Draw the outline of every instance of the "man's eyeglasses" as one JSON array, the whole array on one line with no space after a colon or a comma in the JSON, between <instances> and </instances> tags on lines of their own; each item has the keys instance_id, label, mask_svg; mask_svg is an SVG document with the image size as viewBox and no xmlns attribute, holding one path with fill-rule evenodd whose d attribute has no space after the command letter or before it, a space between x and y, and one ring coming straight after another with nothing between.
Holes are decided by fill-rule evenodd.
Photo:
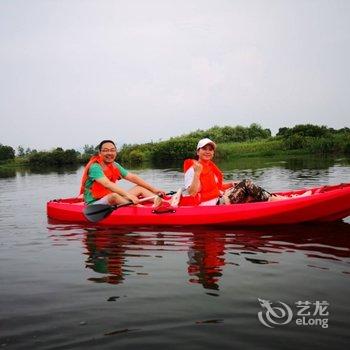
<instances>
[{"instance_id":1,"label":"man's eyeglasses","mask_svg":"<svg viewBox=\"0 0 350 350\"><path fill-rule=\"evenodd\" d=\"M115 153L117 151L114 147L113 149L102 149L101 152L104 153L111 152Z\"/></svg>"}]
</instances>

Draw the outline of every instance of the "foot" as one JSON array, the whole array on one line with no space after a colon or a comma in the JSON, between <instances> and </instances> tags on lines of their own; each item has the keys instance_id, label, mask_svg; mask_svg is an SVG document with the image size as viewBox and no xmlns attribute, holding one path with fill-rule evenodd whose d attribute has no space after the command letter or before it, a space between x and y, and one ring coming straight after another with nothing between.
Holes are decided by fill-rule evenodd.
<instances>
[{"instance_id":1,"label":"foot","mask_svg":"<svg viewBox=\"0 0 350 350\"><path fill-rule=\"evenodd\" d=\"M163 198L161 198L158 196L154 199L153 208L157 208L161 206L163 202L162 199Z\"/></svg>"},{"instance_id":2,"label":"foot","mask_svg":"<svg viewBox=\"0 0 350 350\"><path fill-rule=\"evenodd\" d=\"M273 196L269 197L268 201L270 202L284 200L289 199L291 198L287 196L277 195L271 195Z\"/></svg>"},{"instance_id":3,"label":"foot","mask_svg":"<svg viewBox=\"0 0 350 350\"><path fill-rule=\"evenodd\" d=\"M290 197L295 198L310 196L312 193L312 192L313 191L309 190L301 194L295 194Z\"/></svg>"},{"instance_id":4,"label":"foot","mask_svg":"<svg viewBox=\"0 0 350 350\"><path fill-rule=\"evenodd\" d=\"M302 197L309 196L313 193L311 192L313 191L309 190L299 195L298 196L298 197Z\"/></svg>"},{"instance_id":5,"label":"foot","mask_svg":"<svg viewBox=\"0 0 350 350\"><path fill-rule=\"evenodd\" d=\"M173 207L178 207L182 194L182 188L179 188L177 192L172 197L170 201L170 205Z\"/></svg>"}]
</instances>

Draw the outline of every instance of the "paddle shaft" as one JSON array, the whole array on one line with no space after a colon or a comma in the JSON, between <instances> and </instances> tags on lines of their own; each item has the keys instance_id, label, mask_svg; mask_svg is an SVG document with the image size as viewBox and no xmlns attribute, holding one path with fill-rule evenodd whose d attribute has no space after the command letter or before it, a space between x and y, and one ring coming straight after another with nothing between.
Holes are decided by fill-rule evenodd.
<instances>
[{"instance_id":1,"label":"paddle shaft","mask_svg":"<svg viewBox=\"0 0 350 350\"><path fill-rule=\"evenodd\" d=\"M132 201L118 205L100 204L92 204L85 207L83 211L84 215L89 221L93 222L97 222L101 220L111 214L111 213L119 208L127 206L134 205L135 204ZM155 196L148 197L141 199L140 199L138 203L142 203L148 201L149 201L157 197L159 195L153 195ZM175 193L176 192L170 191L172 192L167 193L167 195L171 195Z\"/></svg>"},{"instance_id":2,"label":"paddle shaft","mask_svg":"<svg viewBox=\"0 0 350 350\"><path fill-rule=\"evenodd\" d=\"M135 204L131 201L129 202L118 205L112 205L111 207L115 210L119 208ZM147 197L140 199L138 203L137 204L149 201L157 197L158 197L158 195L154 195L154 196ZM166 194L171 194L172 192L168 193Z\"/></svg>"}]
</instances>

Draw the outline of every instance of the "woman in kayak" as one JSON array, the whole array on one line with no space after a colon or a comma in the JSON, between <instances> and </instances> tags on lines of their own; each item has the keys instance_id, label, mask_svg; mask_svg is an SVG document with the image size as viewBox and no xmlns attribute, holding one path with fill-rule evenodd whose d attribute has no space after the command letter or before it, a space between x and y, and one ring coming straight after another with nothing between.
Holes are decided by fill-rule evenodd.
<instances>
[{"instance_id":1,"label":"woman in kayak","mask_svg":"<svg viewBox=\"0 0 350 350\"><path fill-rule=\"evenodd\" d=\"M277 195L273 195L255 184L250 180L227 182L223 182L223 175L219 168L212 161L216 147L216 144L207 137L198 141L196 155L195 159L188 159L184 161L185 183L185 188L190 196L181 198L181 205L205 205L228 204L242 203L264 201L271 201L287 199L288 197Z\"/></svg>"},{"instance_id":2,"label":"woman in kayak","mask_svg":"<svg viewBox=\"0 0 350 350\"><path fill-rule=\"evenodd\" d=\"M113 205L126 203L132 201L135 205L139 201L138 196L147 197L165 193L164 191L154 187L135 174L128 171L115 161L117 154L116 144L110 140L104 140L98 146L99 152L97 156L93 156L85 167L82 178L80 193L84 198L86 204L108 204ZM121 179L125 179L135 184L130 190L126 191L117 185L116 182Z\"/></svg>"},{"instance_id":3,"label":"woman in kayak","mask_svg":"<svg viewBox=\"0 0 350 350\"><path fill-rule=\"evenodd\" d=\"M217 205L218 200L227 189L231 188L236 184L233 182L223 182L223 177L222 173L212 160L214 156L216 145L212 140L206 138L200 140L197 145L196 155L195 159L186 159L184 163L185 180L185 184L184 186L190 196L182 198L181 203L183 205ZM182 202L187 201L187 204Z\"/></svg>"}]
</instances>

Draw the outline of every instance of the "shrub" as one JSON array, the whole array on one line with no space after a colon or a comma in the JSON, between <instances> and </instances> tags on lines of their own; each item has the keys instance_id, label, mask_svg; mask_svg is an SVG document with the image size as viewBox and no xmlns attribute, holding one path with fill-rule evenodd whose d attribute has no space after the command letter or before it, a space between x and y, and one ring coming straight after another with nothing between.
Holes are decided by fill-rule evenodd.
<instances>
[{"instance_id":1,"label":"shrub","mask_svg":"<svg viewBox=\"0 0 350 350\"><path fill-rule=\"evenodd\" d=\"M307 137L323 137L331 134L332 133L332 129L330 129L325 126L321 126L309 124L300 124L302 125L297 125L292 128L285 128L287 127L280 128L276 136L289 137L296 135Z\"/></svg>"},{"instance_id":2,"label":"shrub","mask_svg":"<svg viewBox=\"0 0 350 350\"><path fill-rule=\"evenodd\" d=\"M345 154L346 154L350 155L350 141L349 141L345 143L344 146L343 150Z\"/></svg>"},{"instance_id":3,"label":"shrub","mask_svg":"<svg viewBox=\"0 0 350 350\"><path fill-rule=\"evenodd\" d=\"M65 151L61 148L57 148L50 152L40 151L42 152L33 153L29 155L29 165L40 165L59 166L78 163L78 159L79 153L73 149L70 149Z\"/></svg>"},{"instance_id":4,"label":"shrub","mask_svg":"<svg viewBox=\"0 0 350 350\"><path fill-rule=\"evenodd\" d=\"M172 139L156 144L154 149L151 155L151 160L156 164L160 164L168 162L168 163L173 161L186 159L187 158L193 158L195 155L196 146L198 140L194 139Z\"/></svg>"},{"instance_id":5,"label":"shrub","mask_svg":"<svg viewBox=\"0 0 350 350\"><path fill-rule=\"evenodd\" d=\"M320 153L325 154L334 152L335 148L335 143L332 137L328 138L314 138L310 144L310 151L313 153Z\"/></svg>"},{"instance_id":6,"label":"shrub","mask_svg":"<svg viewBox=\"0 0 350 350\"><path fill-rule=\"evenodd\" d=\"M0 161L13 160L15 157L15 151L11 146L7 146L0 144Z\"/></svg>"},{"instance_id":7,"label":"shrub","mask_svg":"<svg viewBox=\"0 0 350 350\"><path fill-rule=\"evenodd\" d=\"M308 142L307 138L299 134L294 134L296 135L292 135L283 140L283 145L286 150L300 149L305 148L308 146Z\"/></svg>"},{"instance_id":8,"label":"shrub","mask_svg":"<svg viewBox=\"0 0 350 350\"><path fill-rule=\"evenodd\" d=\"M143 155L142 151L138 150L134 149L136 150L132 150L129 154L128 163L132 164L133 165L138 165L143 163L144 159L144 153Z\"/></svg>"}]
</instances>

